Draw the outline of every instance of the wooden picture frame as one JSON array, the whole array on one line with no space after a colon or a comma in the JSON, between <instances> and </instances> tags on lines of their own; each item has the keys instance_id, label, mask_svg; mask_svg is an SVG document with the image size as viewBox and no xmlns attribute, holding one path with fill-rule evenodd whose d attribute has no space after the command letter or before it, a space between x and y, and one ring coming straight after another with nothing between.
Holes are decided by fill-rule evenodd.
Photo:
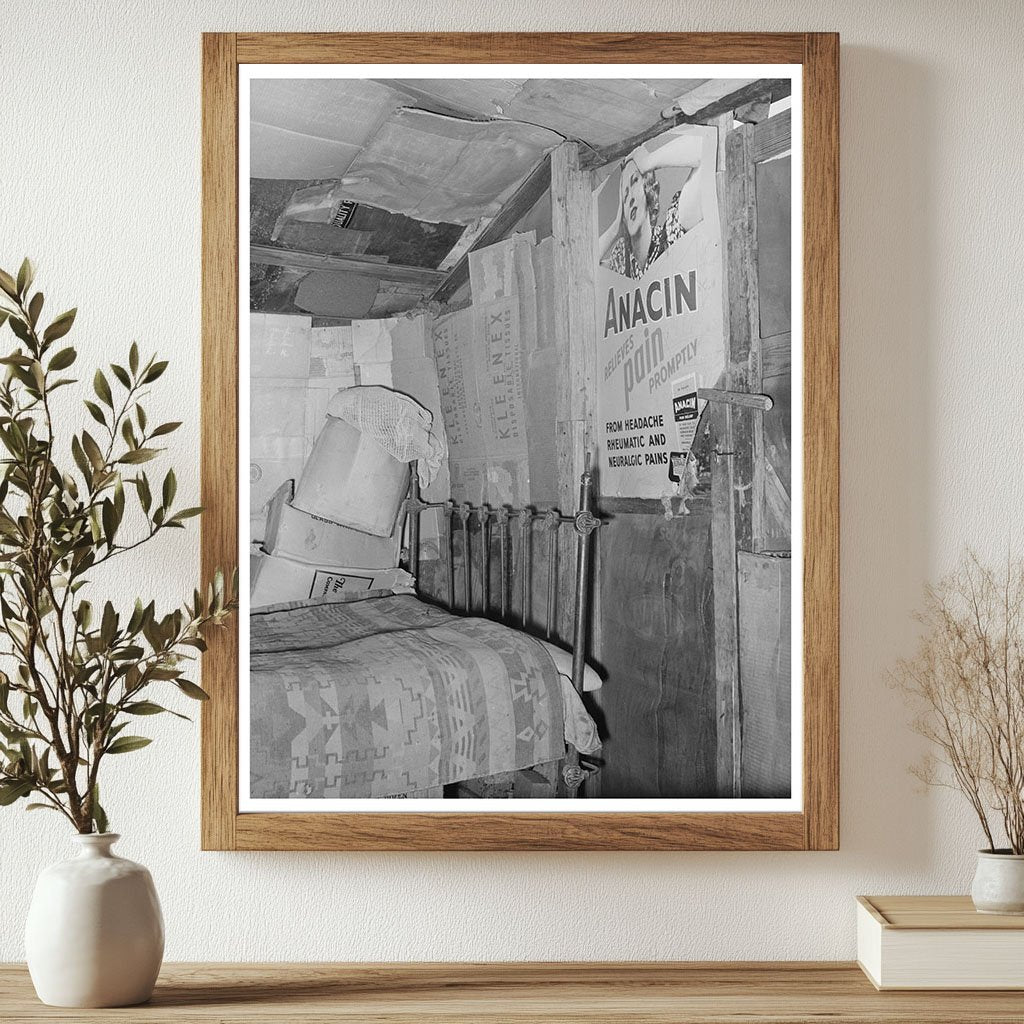
<instances>
[{"instance_id":1,"label":"wooden picture frame","mask_svg":"<svg viewBox=\"0 0 1024 1024\"><path fill-rule=\"evenodd\" d=\"M239 813L238 626L214 637L203 660L203 685L212 695L202 714L202 848L220 850L834 850L839 842L839 707L838 178L838 35L828 33L602 34L274 34L216 33L203 35L202 173L203 177L202 390L202 573L208 580L216 567L238 562L238 224L238 66L253 63L535 63L568 64L746 63L802 65L804 190L803 278L804 630L803 808L800 812L626 813Z\"/></svg>"}]
</instances>

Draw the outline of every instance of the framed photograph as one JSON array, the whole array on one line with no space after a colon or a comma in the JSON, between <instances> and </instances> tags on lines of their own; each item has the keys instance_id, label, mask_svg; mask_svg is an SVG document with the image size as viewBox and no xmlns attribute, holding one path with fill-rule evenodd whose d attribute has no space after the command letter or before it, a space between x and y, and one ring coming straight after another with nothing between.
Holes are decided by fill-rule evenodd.
<instances>
[{"instance_id":1,"label":"framed photograph","mask_svg":"<svg viewBox=\"0 0 1024 1024\"><path fill-rule=\"evenodd\" d=\"M216 638L203 658L202 846L222 850L825 850L838 848L838 35L794 34L210 34L203 37L203 574L238 563L242 585L235 629Z\"/></svg>"}]
</instances>

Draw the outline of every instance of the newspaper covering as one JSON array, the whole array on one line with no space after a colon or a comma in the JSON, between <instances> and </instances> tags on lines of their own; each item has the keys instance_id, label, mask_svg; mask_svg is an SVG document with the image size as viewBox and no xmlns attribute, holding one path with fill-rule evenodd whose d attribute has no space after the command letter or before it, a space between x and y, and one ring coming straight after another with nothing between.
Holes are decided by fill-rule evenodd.
<instances>
[{"instance_id":1,"label":"newspaper covering","mask_svg":"<svg viewBox=\"0 0 1024 1024\"><path fill-rule=\"evenodd\" d=\"M498 504L523 504L529 501L529 475L525 381L524 335L536 339L536 297L526 291L533 281L530 236L520 235L472 253L469 259L473 306L438 319L433 325L432 338L443 415L449 442L453 496L460 500Z\"/></svg>"}]
</instances>

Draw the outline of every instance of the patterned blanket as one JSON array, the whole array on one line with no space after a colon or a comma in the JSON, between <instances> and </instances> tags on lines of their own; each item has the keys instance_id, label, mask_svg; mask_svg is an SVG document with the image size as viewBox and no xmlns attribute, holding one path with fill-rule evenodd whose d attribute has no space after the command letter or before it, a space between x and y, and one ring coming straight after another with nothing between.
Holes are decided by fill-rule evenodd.
<instances>
[{"instance_id":1,"label":"patterned blanket","mask_svg":"<svg viewBox=\"0 0 1024 1024\"><path fill-rule=\"evenodd\" d=\"M529 766L561 757L564 751L563 699L558 675L548 654L535 639L492 621L454 616L409 596L384 596L354 603L305 604L255 612L250 615L251 793L252 798L341 798L400 796L429 788Z\"/></svg>"}]
</instances>

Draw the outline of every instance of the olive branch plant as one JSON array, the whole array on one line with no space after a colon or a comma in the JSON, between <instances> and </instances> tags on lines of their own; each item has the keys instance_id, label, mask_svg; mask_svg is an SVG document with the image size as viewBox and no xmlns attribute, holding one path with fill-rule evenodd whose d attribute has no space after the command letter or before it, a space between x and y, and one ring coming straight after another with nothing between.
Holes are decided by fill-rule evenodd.
<instances>
[{"instance_id":1,"label":"olive branch plant","mask_svg":"<svg viewBox=\"0 0 1024 1024\"><path fill-rule=\"evenodd\" d=\"M1024 855L1024 561L1007 557L1006 569L997 571L983 564L973 552L968 552L960 565L937 584L926 587L923 611L914 616L923 628L915 655L898 663L893 679L918 712L911 726L935 745L938 754L929 754L910 770L923 783L961 791L975 812L991 852L997 852L997 839L1004 835L1010 852Z\"/></svg>"},{"instance_id":2,"label":"olive branch plant","mask_svg":"<svg viewBox=\"0 0 1024 1024\"><path fill-rule=\"evenodd\" d=\"M108 600L94 604L87 599L90 573L147 543L165 530L181 528L202 509L174 506L177 485L173 469L168 469L157 489L141 466L160 456L159 440L179 428L180 422L149 423L142 402L168 362L142 358L134 342L124 363L95 371L84 407L97 426L63 435L53 410L53 394L78 381L66 374L78 359L74 347L56 344L71 331L77 310L64 311L44 328L39 323L45 297L33 289L34 267L26 258L15 276L0 270L0 328L6 321L18 343L0 362L4 370L0 393L0 665L0 706L0 806L34 798L28 808L49 808L63 814L80 833L109 830L99 794L100 767L107 756L137 751L152 739L124 732L134 720L164 713L187 718L149 698L159 686L173 687L191 699L206 700L207 694L185 675L206 646L203 636L209 627L223 625L236 605L237 574L226 584L223 572L182 606L162 615L140 598L123 614Z\"/></svg>"}]
</instances>

